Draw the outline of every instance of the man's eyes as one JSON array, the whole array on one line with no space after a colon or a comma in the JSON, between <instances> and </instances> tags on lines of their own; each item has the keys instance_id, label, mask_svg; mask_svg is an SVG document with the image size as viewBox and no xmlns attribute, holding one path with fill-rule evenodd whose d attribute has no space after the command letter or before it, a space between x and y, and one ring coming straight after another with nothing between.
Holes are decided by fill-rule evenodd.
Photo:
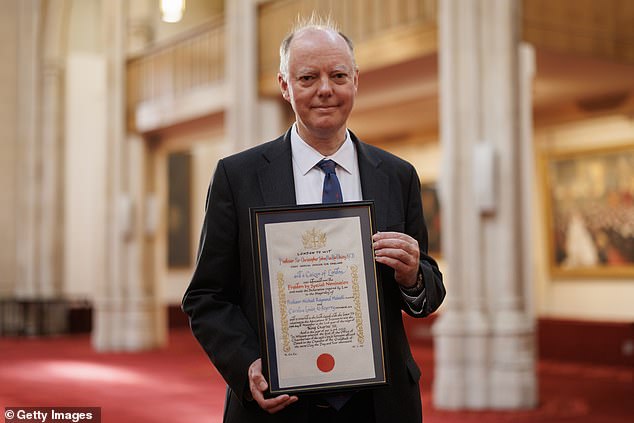
<instances>
[{"instance_id":1,"label":"man's eyes","mask_svg":"<svg viewBox=\"0 0 634 423\"><path fill-rule=\"evenodd\" d=\"M298 77L298 80L304 82L309 82L314 80L318 77L314 75L302 75ZM340 73L335 73L331 75L331 78L337 80L342 80L347 78L348 74L347 73L339 72Z\"/></svg>"}]
</instances>

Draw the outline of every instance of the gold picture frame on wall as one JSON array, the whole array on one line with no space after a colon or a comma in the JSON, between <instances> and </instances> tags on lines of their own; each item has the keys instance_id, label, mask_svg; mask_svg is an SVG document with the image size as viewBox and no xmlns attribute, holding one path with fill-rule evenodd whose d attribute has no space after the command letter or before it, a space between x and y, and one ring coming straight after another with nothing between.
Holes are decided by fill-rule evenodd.
<instances>
[{"instance_id":1,"label":"gold picture frame on wall","mask_svg":"<svg viewBox=\"0 0 634 423\"><path fill-rule=\"evenodd\" d=\"M543 158L543 190L545 202L549 263L553 277L570 278L580 277L611 278L625 278L634 276L634 141L619 147L567 152L546 153Z\"/></svg>"}]
</instances>

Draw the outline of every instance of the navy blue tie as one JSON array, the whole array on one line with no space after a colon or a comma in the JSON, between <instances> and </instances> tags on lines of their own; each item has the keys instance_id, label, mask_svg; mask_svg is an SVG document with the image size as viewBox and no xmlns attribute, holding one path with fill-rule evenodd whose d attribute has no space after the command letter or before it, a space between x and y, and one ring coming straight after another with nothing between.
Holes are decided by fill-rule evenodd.
<instances>
[{"instance_id":1,"label":"navy blue tie","mask_svg":"<svg viewBox=\"0 0 634 423\"><path fill-rule=\"evenodd\" d=\"M323 159L316 165L325 172L322 196L322 203L339 203L343 202L341 187L335 171L336 167L336 163L332 160L328 159ZM339 394L324 395L324 399L336 410L339 411L348 401L352 397L352 393L343 393Z\"/></svg>"},{"instance_id":2,"label":"navy blue tie","mask_svg":"<svg viewBox=\"0 0 634 423\"><path fill-rule=\"evenodd\" d=\"M343 202L342 192L338 178L335 171L336 164L333 160L327 159L323 159L316 165L325 172L322 196L322 203L339 203Z\"/></svg>"}]
</instances>

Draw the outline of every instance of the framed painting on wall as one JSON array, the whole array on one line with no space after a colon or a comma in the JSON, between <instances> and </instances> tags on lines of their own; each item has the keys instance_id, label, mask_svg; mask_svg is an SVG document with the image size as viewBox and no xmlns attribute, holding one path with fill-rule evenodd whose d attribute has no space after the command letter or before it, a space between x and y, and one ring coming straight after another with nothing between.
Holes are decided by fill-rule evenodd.
<instances>
[{"instance_id":1,"label":"framed painting on wall","mask_svg":"<svg viewBox=\"0 0 634 423\"><path fill-rule=\"evenodd\" d=\"M428 233L428 253L434 258L439 258L441 254L441 215L439 199L437 188L435 183L421 183L421 193L423 208L424 218Z\"/></svg>"},{"instance_id":2,"label":"framed painting on wall","mask_svg":"<svg viewBox=\"0 0 634 423\"><path fill-rule=\"evenodd\" d=\"M634 142L617 148L571 152L551 153L544 156L544 188L549 260L553 276L566 277L634 277Z\"/></svg>"},{"instance_id":3,"label":"framed painting on wall","mask_svg":"<svg viewBox=\"0 0 634 423\"><path fill-rule=\"evenodd\" d=\"M192 264L191 219L191 154L182 152L174 152L167 155L168 190L167 253L167 264L170 269L188 269Z\"/></svg>"}]
</instances>

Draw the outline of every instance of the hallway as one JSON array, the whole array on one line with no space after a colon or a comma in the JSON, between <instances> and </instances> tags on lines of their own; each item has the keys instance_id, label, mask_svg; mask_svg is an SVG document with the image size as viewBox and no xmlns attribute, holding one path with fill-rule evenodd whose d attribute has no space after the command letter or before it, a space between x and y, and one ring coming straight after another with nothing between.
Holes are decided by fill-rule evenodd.
<instances>
[{"instance_id":1,"label":"hallway","mask_svg":"<svg viewBox=\"0 0 634 423\"><path fill-rule=\"evenodd\" d=\"M135 422L221 422L224 396L224 383L187 330L179 329L171 331L169 346L162 350L143 353L97 354L91 349L89 337L85 335L44 339L0 338L0 409L9 406L102 406L102 422L130 423ZM634 416L634 390L632 369L627 367L592 366L544 360L538 362L540 405L536 410L513 412L450 412L433 409L431 397L431 380L433 376L433 350L427 346L413 346L414 355L423 372L422 393L425 423L442 423L475 422L484 423L507 422L537 422L630 423Z\"/></svg>"}]
</instances>

